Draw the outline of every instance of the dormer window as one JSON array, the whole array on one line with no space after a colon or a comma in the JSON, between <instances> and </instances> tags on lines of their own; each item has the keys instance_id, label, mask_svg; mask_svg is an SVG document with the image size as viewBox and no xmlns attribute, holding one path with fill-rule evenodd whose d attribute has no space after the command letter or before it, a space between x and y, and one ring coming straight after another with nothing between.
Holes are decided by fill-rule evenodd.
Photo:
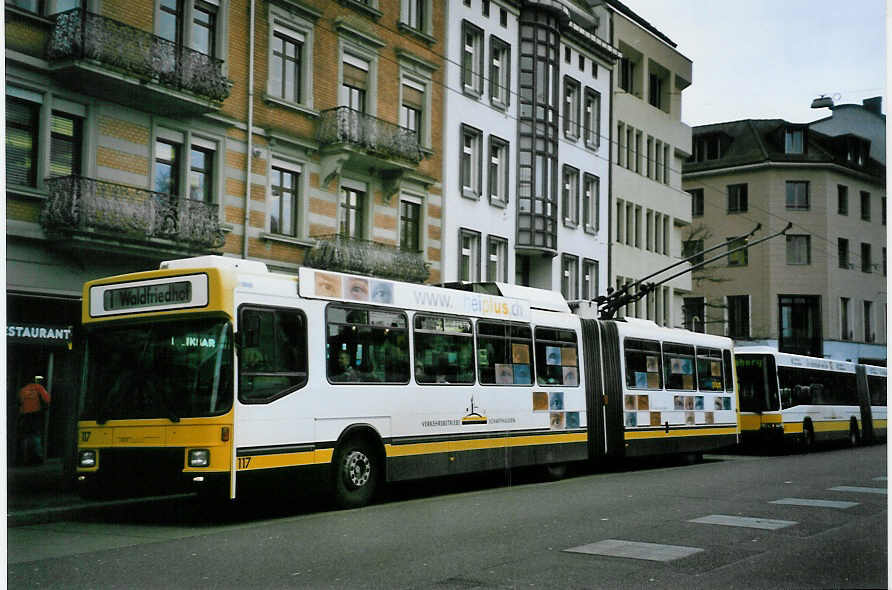
<instances>
[{"instance_id":1,"label":"dormer window","mask_svg":"<svg viewBox=\"0 0 892 590\"><path fill-rule=\"evenodd\" d=\"M723 154L722 135L715 133L696 136L693 139L693 153L690 161L697 162L701 162L709 160L715 160L721 158Z\"/></svg>"},{"instance_id":2,"label":"dormer window","mask_svg":"<svg viewBox=\"0 0 892 590\"><path fill-rule=\"evenodd\" d=\"M784 135L784 154L804 154L804 130L795 128L786 128Z\"/></svg>"},{"instance_id":3,"label":"dormer window","mask_svg":"<svg viewBox=\"0 0 892 590\"><path fill-rule=\"evenodd\" d=\"M869 156L870 142L861 138L853 136L846 137L846 162L860 167L865 165Z\"/></svg>"}]
</instances>

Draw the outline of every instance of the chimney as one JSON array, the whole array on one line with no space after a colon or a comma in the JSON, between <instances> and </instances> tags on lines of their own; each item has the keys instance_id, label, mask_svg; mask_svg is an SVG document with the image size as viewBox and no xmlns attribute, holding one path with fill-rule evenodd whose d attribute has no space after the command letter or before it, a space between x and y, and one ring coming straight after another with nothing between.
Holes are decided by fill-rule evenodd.
<instances>
[{"instance_id":1,"label":"chimney","mask_svg":"<svg viewBox=\"0 0 892 590\"><path fill-rule=\"evenodd\" d=\"M881 115L882 101L882 96L877 96L879 97L875 97L863 100L863 107L867 110L876 114Z\"/></svg>"}]
</instances>

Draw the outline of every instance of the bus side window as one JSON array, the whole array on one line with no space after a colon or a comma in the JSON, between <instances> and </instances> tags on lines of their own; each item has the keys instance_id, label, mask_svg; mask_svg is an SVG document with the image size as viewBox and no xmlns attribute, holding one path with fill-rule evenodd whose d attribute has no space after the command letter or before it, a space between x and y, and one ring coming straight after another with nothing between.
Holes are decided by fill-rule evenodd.
<instances>
[{"instance_id":1,"label":"bus side window","mask_svg":"<svg viewBox=\"0 0 892 590\"><path fill-rule=\"evenodd\" d=\"M528 325L519 325L500 322L479 320L476 325L477 333L477 346L478 376L480 384L492 384L507 385L511 384L532 385L531 355L532 345L532 331Z\"/></svg>"},{"instance_id":2,"label":"bus side window","mask_svg":"<svg viewBox=\"0 0 892 590\"><path fill-rule=\"evenodd\" d=\"M658 390L662 389L662 378L660 366L661 349L660 342L634 339L624 339L625 357L626 386L631 389L639 389Z\"/></svg>"},{"instance_id":3,"label":"bus side window","mask_svg":"<svg viewBox=\"0 0 892 590\"><path fill-rule=\"evenodd\" d=\"M474 341L471 320L466 318L421 314L416 314L414 318L415 364L415 378L418 383L425 384L443 383L462 384L474 384Z\"/></svg>"},{"instance_id":4,"label":"bus side window","mask_svg":"<svg viewBox=\"0 0 892 590\"><path fill-rule=\"evenodd\" d=\"M723 350L722 353L724 366L725 382L725 391L733 392L735 387L734 378L732 355L730 350Z\"/></svg>"},{"instance_id":5,"label":"bus side window","mask_svg":"<svg viewBox=\"0 0 892 590\"><path fill-rule=\"evenodd\" d=\"M552 385L579 386L579 373L577 340L576 331L554 328L536 327L535 332L535 357L537 381L541 385Z\"/></svg>"},{"instance_id":6,"label":"bus side window","mask_svg":"<svg viewBox=\"0 0 892 590\"><path fill-rule=\"evenodd\" d=\"M409 380L408 321L404 312L366 307L330 304L326 312L326 331L327 377L331 383L385 383L406 384Z\"/></svg>"},{"instance_id":7,"label":"bus side window","mask_svg":"<svg viewBox=\"0 0 892 590\"><path fill-rule=\"evenodd\" d=\"M300 310L244 308L240 314L240 324L250 331L239 354L239 399L245 403L267 403L305 385L307 378L306 318Z\"/></svg>"}]
</instances>

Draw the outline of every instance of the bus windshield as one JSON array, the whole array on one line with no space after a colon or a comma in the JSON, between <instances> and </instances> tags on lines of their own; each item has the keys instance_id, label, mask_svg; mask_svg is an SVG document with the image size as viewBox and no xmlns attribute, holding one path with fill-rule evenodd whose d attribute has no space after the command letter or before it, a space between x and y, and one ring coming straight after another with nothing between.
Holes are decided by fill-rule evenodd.
<instances>
[{"instance_id":1,"label":"bus windshield","mask_svg":"<svg viewBox=\"0 0 892 590\"><path fill-rule=\"evenodd\" d=\"M232 406L232 346L231 325L228 321L213 318L170 321L97 329L90 332L87 338L82 419L96 419L100 424L112 419L165 418L177 423L181 418L217 415L227 412Z\"/></svg>"},{"instance_id":2,"label":"bus windshield","mask_svg":"<svg viewBox=\"0 0 892 590\"><path fill-rule=\"evenodd\" d=\"M773 358L769 355L745 355L737 354L736 359L736 365L739 388L740 411L757 412L778 410L777 387Z\"/></svg>"}]
</instances>

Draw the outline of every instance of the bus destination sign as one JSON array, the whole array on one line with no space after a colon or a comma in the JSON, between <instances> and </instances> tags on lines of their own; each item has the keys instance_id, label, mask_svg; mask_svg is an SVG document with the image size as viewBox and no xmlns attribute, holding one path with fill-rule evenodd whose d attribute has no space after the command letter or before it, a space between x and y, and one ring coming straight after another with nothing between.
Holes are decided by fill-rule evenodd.
<instances>
[{"instance_id":1,"label":"bus destination sign","mask_svg":"<svg viewBox=\"0 0 892 590\"><path fill-rule=\"evenodd\" d=\"M92 285L89 290L91 317L98 317L201 307L207 306L209 302L209 292L208 275L201 273L188 275L105 285Z\"/></svg>"},{"instance_id":2,"label":"bus destination sign","mask_svg":"<svg viewBox=\"0 0 892 590\"><path fill-rule=\"evenodd\" d=\"M103 310L108 311L117 311L138 308L166 306L188 303L192 300L192 284L188 281L148 285L106 290L103 295Z\"/></svg>"}]
</instances>

